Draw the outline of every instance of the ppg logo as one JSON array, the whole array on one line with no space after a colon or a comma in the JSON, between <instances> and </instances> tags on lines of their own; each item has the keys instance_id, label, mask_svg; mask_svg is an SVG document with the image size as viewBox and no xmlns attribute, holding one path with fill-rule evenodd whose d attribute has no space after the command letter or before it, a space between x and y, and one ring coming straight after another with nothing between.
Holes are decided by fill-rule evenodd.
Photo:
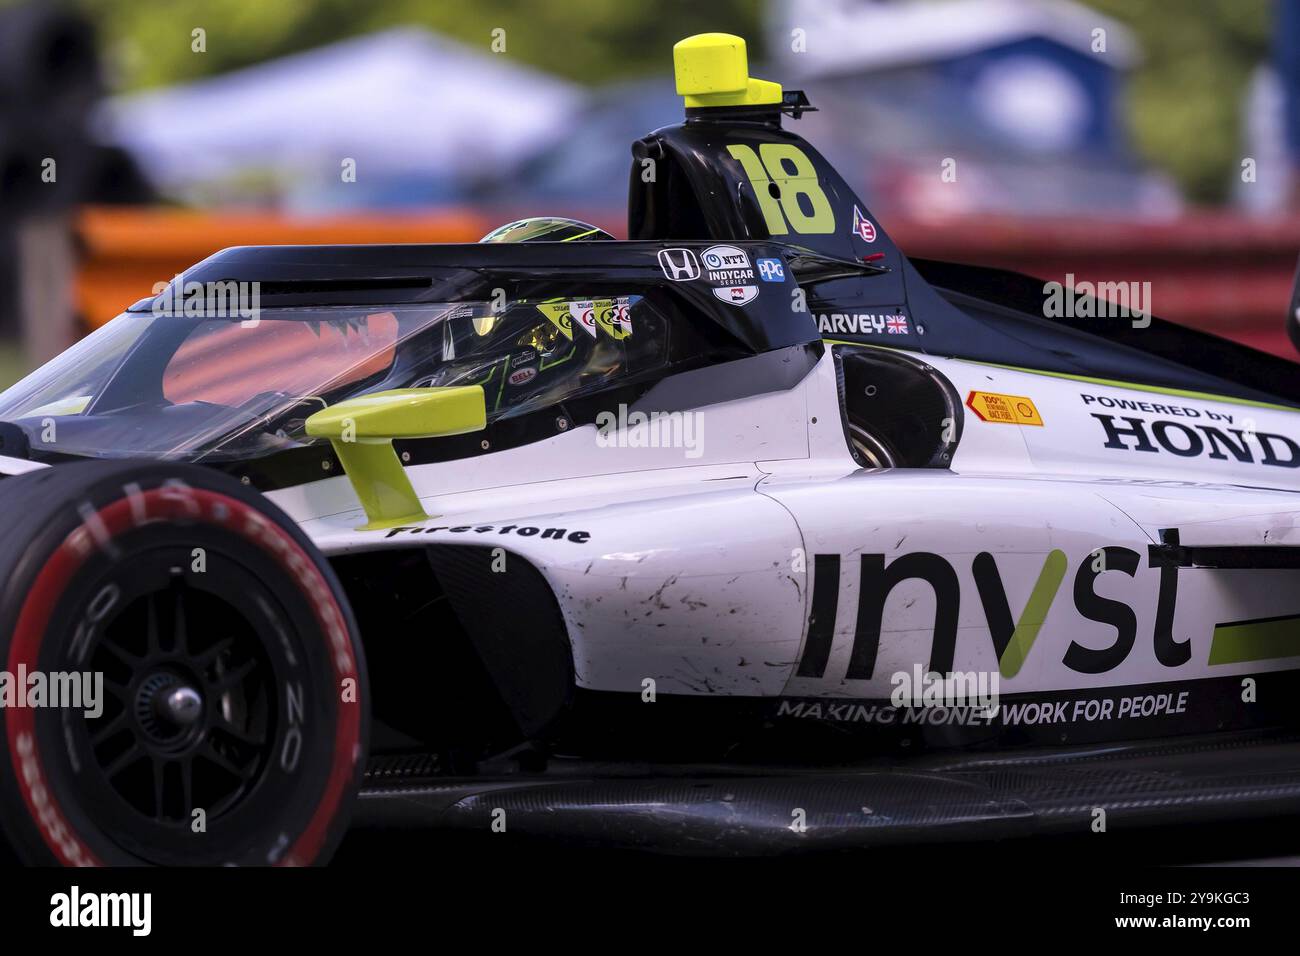
<instances>
[{"instance_id":1,"label":"ppg logo","mask_svg":"<svg viewBox=\"0 0 1300 956\"><path fill-rule=\"evenodd\" d=\"M695 279L700 276L700 267L693 251L685 248L662 249L658 254L658 259L664 274L670 281L686 281Z\"/></svg>"},{"instance_id":2,"label":"ppg logo","mask_svg":"<svg viewBox=\"0 0 1300 956\"><path fill-rule=\"evenodd\" d=\"M761 279L767 282L780 282L784 280L784 270L783 263L777 258L757 258L756 262L757 270Z\"/></svg>"}]
</instances>

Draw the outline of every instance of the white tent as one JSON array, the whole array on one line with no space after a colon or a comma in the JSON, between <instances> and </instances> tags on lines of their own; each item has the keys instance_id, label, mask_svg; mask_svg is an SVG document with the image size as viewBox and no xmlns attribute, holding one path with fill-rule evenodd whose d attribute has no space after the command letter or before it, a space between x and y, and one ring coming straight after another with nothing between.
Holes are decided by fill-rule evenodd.
<instances>
[{"instance_id":1,"label":"white tent","mask_svg":"<svg viewBox=\"0 0 1300 956\"><path fill-rule=\"evenodd\" d=\"M224 198L230 198L231 182L258 183L278 199L289 193L309 195L341 181L344 160L355 160L358 193L382 180L449 180L495 167L561 125L584 99L581 88L490 51L487 37L479 51L420 29L406 28L371 34L186 85L118 97L107 104L102 117L104 138L129 148L165 193L193 198L214 182L225 182Z\"/></svg>"},{"instance_id":2,"label":"white tent","mask_svg":"<svg viewBox=\"0 0 1300 956\"><path fill-rule=\"evenodd\" d=\"M770 48L781 61L782 70L793 70L802 77L888 68L955 57L1031 37L1045 37L1089 55L1094 54L1095 30L1104 30L1105 61L1117 69L1132 66L1139 52L1130 30L1118 22L1070 0L777 0L768 11Z\"/></svg>"}]
</instances>

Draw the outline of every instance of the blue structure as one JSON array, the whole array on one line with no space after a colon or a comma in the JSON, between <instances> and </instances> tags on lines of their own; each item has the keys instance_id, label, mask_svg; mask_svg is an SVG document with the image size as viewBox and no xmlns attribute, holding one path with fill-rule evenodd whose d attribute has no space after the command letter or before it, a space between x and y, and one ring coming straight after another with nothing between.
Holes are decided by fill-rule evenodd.
<instances>
[{"instance_id":1,"label":"blue structure","mask_svg":"<svg viewBox=\"0 0 1300 956\"><path fill-rule=\"evenodd\" d=\"M1293 164L1300 167L1300 0L1276 0L1276 8L1274 38L1274 65L1281 82L1284 94L1284 130L1287 147Z\"/></svg>"}]
</instances>

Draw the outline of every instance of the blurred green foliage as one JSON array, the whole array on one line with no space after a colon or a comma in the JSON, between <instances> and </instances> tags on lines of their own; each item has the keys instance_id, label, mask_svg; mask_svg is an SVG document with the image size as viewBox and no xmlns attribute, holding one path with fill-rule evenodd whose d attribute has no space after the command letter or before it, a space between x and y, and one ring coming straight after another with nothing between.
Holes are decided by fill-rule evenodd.
<instances>
[{"instance_id":1,"label":"blurred green foliage","mask_svg":"<svg viewBox=\"0 0 1300 956\"><path fill-rule=\"evenodd\" d=\"M119 88L136 88L187 80L251 64L360 33L406 24L420 24L487 50L495 27L506 29L507 55L578 81L592 83L666 70L670 44L688 34L717 29L747 36L755 59L763 54L762 0L368 0L73 0L98 20ZM1270 0L1084 0L1088 5L1131 27L1145 51L1130 85L1130 123L1138 149L1151 162L1170 171L1194 201L1221 200L1241 160L1241 102L1251 70L1266 57L1271 26ZM207 53L191 53L191 31L197 26L207 31Z\"/></svg>"},{"instance_id":2,"label":"blurred green foliage","mask_svg":"<svg viewBox=\"0 0 1300 956\"><path fill-rule=\"evenodd\" d=\"M672 44L688 34L717 30L745 35L751 44L751 55L761 54L761 0L488 0L175 0L74 0L98 20L125 86L152 86L228 70L353 35L403 25L421 25L487 51L497 28L506 30L506 54L571 79L589 83L663 70ZM191 53L191 31L198 26L207 31L207 52L202 56Z\"/></svg>"},{"instance_id":3,"label":"blurred green foliage","mask_svg":"<svg viewBox=\"0 0 1300 956\"><path fill-rule=\"evenodd\" d=\"M30 364L25 357L18 342L5 340L0 340L0 389L6 388L24 376L30 369Z\"/></svg>"},{"instance_id":4,"label":"blurred green foliage","mask_svg":"<svg viewBox=\"0 0 1300 956\"><path fill-rule=\"evenodd\" d=\"M1269 56L1273 6L1270 0L1196 0L1192 3L1163 0L1084 0L1089 6L1131 27L1144 54L1132 77L1129 88L1129 125L1136 147L1149 162L1170 172L1194 202L1222 201L1243 157L1242 106L1252 71Z\"/></svg>"}]
</instances>

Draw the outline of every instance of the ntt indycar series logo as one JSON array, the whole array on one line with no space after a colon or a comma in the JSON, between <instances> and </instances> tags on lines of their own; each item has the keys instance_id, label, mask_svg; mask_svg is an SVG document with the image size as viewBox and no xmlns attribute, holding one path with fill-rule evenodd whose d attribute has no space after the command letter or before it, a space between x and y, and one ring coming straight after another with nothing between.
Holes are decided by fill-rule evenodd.
<instances>
[{"instance_id":1,"label":"ntt indycar series logo","mask_svg":"<svg viewBox=\"0 0 1300 956\"><path fill-rule=\"evenodd\" d=\"M722 285L733 285L754 280L754 274L747 252L736 247L728 245L715 245L705 250L701 257L708 281Z\"/></svg>"},{"instance_id":2,"label":"ntt indycar series logo","mask_svg":"<svg viewBox=\"0 0 1300 956\"><path fill-rule=\"evenodd\" d=\"M666 278L672 281L692 281L701 277L713 286L712 293L718 300L731 305L744 306L759 296L758 286L754 284L755 272L748 255L743 249L730 245L715 245L704 250L697 259L694 251L684 248L663 249L657 254L660 266ZM783 281L784 272L777 260L762 260L764 281Z\"/></svg>"}]
</instances>

